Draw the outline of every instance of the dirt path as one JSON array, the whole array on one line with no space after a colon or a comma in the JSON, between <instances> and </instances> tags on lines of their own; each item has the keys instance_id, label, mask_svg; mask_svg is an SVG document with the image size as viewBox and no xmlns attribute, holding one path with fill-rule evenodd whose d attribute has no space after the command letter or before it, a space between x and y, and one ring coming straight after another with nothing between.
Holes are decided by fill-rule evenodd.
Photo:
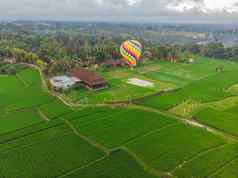
<instances>
[{"instance_id":1,"label":"dirt path","mask_svg":"<svg viewBox=\"0 0 238 178\"><path fill-rule=\"evenodd\" d=\"M49 122L51 120L39 109L37 109L37 111L40 116L44 121Z\"/></svg>"},{"instance_id":2,"label":"dirt path","mask_svg":"<svg viewBox=\"0 0 238 178\"><path fill-rule=\"evenodd\" d=\"M235 136L220 130L215 128L213 128L205 124L204 124L192 119L189 119L177 116L167 111L163 111L156 109L144 106L135 105L131 105L131 107L141 109L149 112L153 112L166 116L177 119L179 121L183 123L191 126L200 128L204 129L209 132L213 134L224 138L228 140L238 142L238 137Z\"/></svg>"}]
</instances>

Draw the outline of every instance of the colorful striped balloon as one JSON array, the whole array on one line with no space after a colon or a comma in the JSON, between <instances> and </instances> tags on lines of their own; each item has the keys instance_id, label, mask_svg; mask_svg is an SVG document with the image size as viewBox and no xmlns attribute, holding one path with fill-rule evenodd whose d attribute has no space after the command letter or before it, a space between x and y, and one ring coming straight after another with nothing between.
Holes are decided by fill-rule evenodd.
<instances>
[{"instance_id":1,"label":"colorful striped balloon","mask_svg":"<svg viewBox=\"0 0 238 178\"><path fill-rule=\"evenodd\" d=\"M123 58L123 61L127 63L130 67L132 67L136 66L139 60L142 53L142 47L141 43L137 42L139 41L133 40L130 40L126 41L121 45L120 50L121 54Z\"/></svg>"}]
</instances>

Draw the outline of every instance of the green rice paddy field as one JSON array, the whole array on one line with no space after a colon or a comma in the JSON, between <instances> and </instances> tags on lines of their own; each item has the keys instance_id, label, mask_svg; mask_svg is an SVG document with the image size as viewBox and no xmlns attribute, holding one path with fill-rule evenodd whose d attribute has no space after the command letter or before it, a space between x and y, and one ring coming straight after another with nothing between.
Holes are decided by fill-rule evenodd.
<instances>
[{"instance_id":1,"label":"green rice paddy field","mask_svg":"<svg viewBox=\"0 0 238 178\"><path fill-rule=\"evenodd\" d=\"M54 96L43 86L40 74L37 70L25 69L12 76L0 75L0 178L7 178L123 178L230 178L237 178L238 162L238 104L237 89L238 79L237 75L238 69L238 64L231 62L197 57L195 64L172 64L165 62L151 62L140 66L133 70L124 69L104 70L96 71L105 77L109 83L109 88L105 90L96 92L83 89L74 90L66 95L71 102L91 104L84 107L71 107L64 104ZM134 77L155 82L155 88L143 88L127 84L127 79ZM118 106L111 104L104 106L95 105L115 101L127 101L131 99L132 105ZM222 64L225 72L216 72L216 67Z\"/></svg>"}]
</instances>

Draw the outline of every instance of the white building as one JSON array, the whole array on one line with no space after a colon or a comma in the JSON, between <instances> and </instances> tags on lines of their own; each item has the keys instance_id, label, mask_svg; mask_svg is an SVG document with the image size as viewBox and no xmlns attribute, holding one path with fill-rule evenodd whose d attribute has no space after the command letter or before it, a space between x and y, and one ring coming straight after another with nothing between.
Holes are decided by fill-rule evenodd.
<instances>
[{"instance_id":1,"label":"white building","mask_svg":"<svg viewBox=\"0 0 238 178\"><path fill-rule=\"evenodd\" d=\"M50 82L54 89L57 90L66 90L72 87L77 83L80 82L77 78L73 77L63 76L58 76L50 78Z\"/></svg>"}]
</instances>

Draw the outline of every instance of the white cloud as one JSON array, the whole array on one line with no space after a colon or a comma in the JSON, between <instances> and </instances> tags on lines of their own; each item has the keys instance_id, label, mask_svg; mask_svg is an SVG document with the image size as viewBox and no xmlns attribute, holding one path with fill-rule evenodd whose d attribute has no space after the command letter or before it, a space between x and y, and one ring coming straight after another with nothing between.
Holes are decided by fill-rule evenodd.
<instances>
[{"instance_id":1,"label":"white cloud","mask_svg":"<svg viewBox=\"0 0 238 178\"><path fill-rule=\"evenodd\" d=\"M142 0L126 0L128 1L128 5L131 6L133 6L134 5L142 2Z\"/></svg>"},{"instance_id":2,"label":"white cloud","mask_svg":"<svg viewBox=\"0 0 238 178\"><path fill-rule=\"evenodd\" d=\"M191 11L195 9L201 12L206 14L223 13L238 13L238 0L200 0L202 1L196 0L183 0L181 1L174 1L170 3L168 3L167 7L169 10L173 10L182 13L189 11Z\"/></svg>"},{"instance_id":3,"label":"white cloud","mask_svg":"<svg viewBox=\"0 0 238 178\"><path fill-rule=\"evenodd\" d=\"M219 17L229 19L238 19L238 0L0 0L0 19L7 18L26 18L49 19L89 20L131 21L153 21L180 20L178 21L193 19L191 20L197 19L199 20L204 19L217 20Z\"/></svg>"},{"instance_id":4,"label":"white cloud","mask_svg":"<svg viewBox=\"0 0 238 178\"><path fill-rule=\"evenodd\" d=\"M132 6L136 4L140 3L144 0L96 0L97 3L101 5L107 5L109 4L113 6L113 5L117 5L119 4L125 6Z\"/></svg>"}]
</instances>

